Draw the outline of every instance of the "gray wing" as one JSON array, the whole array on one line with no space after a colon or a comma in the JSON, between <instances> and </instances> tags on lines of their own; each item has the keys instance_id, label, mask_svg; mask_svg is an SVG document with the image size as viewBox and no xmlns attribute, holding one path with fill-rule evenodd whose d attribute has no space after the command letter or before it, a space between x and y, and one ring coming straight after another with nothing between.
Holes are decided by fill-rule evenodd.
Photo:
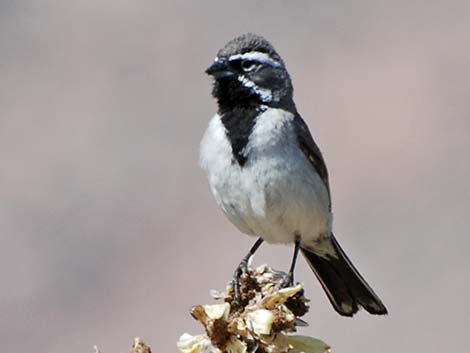
<instances>
[{"instance_id":1,"label":"gray wing","mask_svg":"<svg viewBox=\"0 0 470 353\"><path fill-rule=\"evenodd\" d=\"M331 212L331 197L329 185L328 174L327 168L320 150L314 141L306 124L300 116L299 114L296 114L294 120L297 138L298 140L299 146L315 170L322 180L324 184L327 189L330 200L329 207Z\"/></svg>"}]
</instances>

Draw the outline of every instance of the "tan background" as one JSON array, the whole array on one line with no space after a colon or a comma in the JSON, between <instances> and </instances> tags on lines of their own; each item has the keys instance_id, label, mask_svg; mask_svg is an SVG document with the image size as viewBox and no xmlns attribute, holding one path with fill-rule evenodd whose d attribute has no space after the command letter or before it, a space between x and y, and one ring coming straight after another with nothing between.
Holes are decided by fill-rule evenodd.
<instances>
[{"instance_id":1,"label":"tan background","mask_svg":"<svg viewBox=\"0 0 470 353\"><path fill-rule=\"evenodd\" d=\"M318 283L301 258L296 278L304 282L311 301L310 327L301 331L325 339L338 352L460 352L468 348L469 309L470 113L470 3L466 1L247 1L235 2L211 1L22 1L0 2L0 351L15 353L91 352L96 343L106 353L127 352L134 336L142 336L158 353L176 352L175 342L182 332L198 333L202 330L187 313L193 304L210 302L208 290L224 287L239 260L254 240L239 234L217 208L197 163L199 139L216 107L210 96L210 79L202 73L220 47L234 36L250 30L265 36L273 42L285 60L293 78L297 105L323 150L331 175L336 234L351 257L386 303L391 315L382 319L361 313L353 319L341 318L331 308ZM283 246L264 246L254 261L287 270L292 250Z\"/></svg>"}]
</instances>

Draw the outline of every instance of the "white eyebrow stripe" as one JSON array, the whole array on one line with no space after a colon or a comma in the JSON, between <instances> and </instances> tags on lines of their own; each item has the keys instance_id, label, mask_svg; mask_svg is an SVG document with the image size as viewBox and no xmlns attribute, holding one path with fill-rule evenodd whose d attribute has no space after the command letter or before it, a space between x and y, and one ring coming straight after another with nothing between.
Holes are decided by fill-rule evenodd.
<instances>
[{"instance_id":1,"label":"white eyebrow stripe","mask_svg":"<svg viewBox=\"0 0 470 353\"><path fill-rule=\"evenodd\" d=\"M256 51L251 51L253 52L248 52L243 54L239 54L233 55L229 57L229 61L236 60L248 60L259 61L257 62L268 64L275 67L282 67L281 63L271 58L268 54Z\"/></svg>"}]
</instances>

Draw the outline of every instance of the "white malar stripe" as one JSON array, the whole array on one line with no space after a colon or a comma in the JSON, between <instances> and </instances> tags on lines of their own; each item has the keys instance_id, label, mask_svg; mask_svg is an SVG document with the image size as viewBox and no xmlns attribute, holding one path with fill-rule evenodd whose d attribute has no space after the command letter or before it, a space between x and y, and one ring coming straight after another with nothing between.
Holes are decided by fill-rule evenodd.
<instances>
[{"instance_id":1,"label":"white malar stripe","mask_svg":"<svg viewBox=\"0 0 470 353\"><path fill-rule=\"evenodd\" d=\"M251 60L256 61L262 63L268 64L274 67L282 67L281 63L271 58L268 54L256 51L251 51L253 52L248 52L243 54L239 54L233 55L229 57L229 61L236 60Z\"/></svg>"},{"instance_id":2,"label":"white malar stripe","mask_svg":"<svg viewBox=\"0 0 470 353\"><path fill-rule=\"evenodd\" d=\"M248 79L243 75L239 75L238 78L239 81L243 86L252 90L258 95L263 102L268 103L266 102L271 102L273 99L272 91L268 89L259 87L252 81Z\"/></svg>"}]
</instances>

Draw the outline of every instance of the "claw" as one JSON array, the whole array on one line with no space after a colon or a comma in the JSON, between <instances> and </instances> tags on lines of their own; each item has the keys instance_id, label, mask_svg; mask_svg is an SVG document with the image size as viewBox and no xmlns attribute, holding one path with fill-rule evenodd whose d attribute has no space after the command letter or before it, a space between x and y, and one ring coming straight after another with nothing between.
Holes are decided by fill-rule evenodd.
<instances>
[{"instance_id":1,"label":"claw","mask_svg":"<svg viewBox=\"0 0 470 353\"><path fill-rule=\"evenodd\" d=\"M258 238L254 245L252 247L247 255L243 259L235 271L233 277L232 283L232 287L234 291L233 302L231 303L241 306L242 297L241 294L241 286L240 279L243 274L248 273L248 263L250 259L254 254L259 247L263 242L263 238Z\"/></svg>"}]
</instances>

